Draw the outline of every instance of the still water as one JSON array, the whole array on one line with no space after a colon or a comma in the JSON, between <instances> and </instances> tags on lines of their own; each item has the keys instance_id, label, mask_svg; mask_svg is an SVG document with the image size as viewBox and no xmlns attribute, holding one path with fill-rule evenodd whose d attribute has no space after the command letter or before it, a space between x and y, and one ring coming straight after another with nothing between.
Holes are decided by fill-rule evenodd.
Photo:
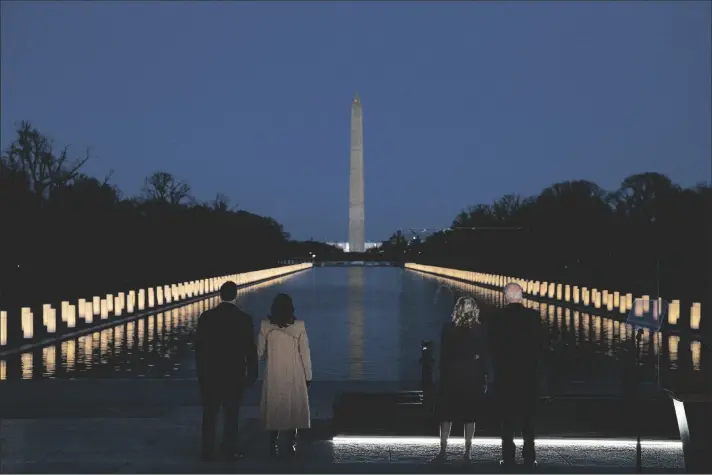
<instances>
[{"instance_id":1,"label":"still water","mask_svg":"<svg viewBox=\"0 0 712 475\"><path fill-rule=\"evenodd\" d=\"M470 293L481 301L494 306L502 306L501 292L399 268L327 267L313 269L242 289L238 296L238 305L253 316L256 329L268 312L272 298L279 292L289 293L294 300L297 317L306 322L312 353L314 380L323 381L351 380L417 382L420 378L421 340L433 340L437 352L440 329L449 316L455 297ZM200 313L219 304L217 296L203 300L0 361L0 380L56 378L105 378L109 377L164 378L195 378L191 337ZM542 366L542 389L548 392L616 393L620 390L621 361L635 334L629 325L595 315L527 300L526 305L538 310L549 333L551 346ZM645 378L665 386L705 382L710 380L709 349L697 341L690 341L675 335L645 333L642 342L642 359L647 370Z\"/></svg>"}]
</instances>

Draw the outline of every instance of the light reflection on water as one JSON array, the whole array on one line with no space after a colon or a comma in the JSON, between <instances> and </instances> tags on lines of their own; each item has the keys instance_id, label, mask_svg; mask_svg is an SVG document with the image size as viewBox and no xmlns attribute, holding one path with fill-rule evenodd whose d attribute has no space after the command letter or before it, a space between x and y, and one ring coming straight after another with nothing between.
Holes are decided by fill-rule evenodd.
<instances>
[{"instance_id":1,"label":"light reflection on water","mask_svg":"<svg viewBox=\"0 0 712 475\"><path fill-rule=\"evenodd\" d=\"M431 339L437 346L441 326L448 318L457 293L469 293L489 305L502 306L503 300L501 292L443 278L400 269L351 267L317 269L240 289L237 303L252 315L258 329L259 320L266 317L272 297L278 292L286 292L293 296L298 317L305 320L309 332L315 380L417 380L420 376L420 340ZM11 379L130 377L194 377L191 335L202 312L219 304L217 296L205 299L0 361L0 380ZM589 313L526 299L523 304L539 312L553 342L552 354L564 380L605 379L636 335L631 325ZM654 333L654 339L646 329L642 337L642 355L646 365L656 364L659 356L660 370L666 372L709 372L707 350L699 341L685 342L679 336Z\"/></svg>"},{"instance_id":2,"label":"light reflection on water","mask_svg":"<svg viewBox=\"0 0 712 475\"><path fill-rule=\"evenodd\" d=\"M608 356L608 362L620 361L623 352L632 348L635 336L635 331L632 325L590 313L564 308L564 320L559 318L561 308L557 306L556 314L552 313L554 305L525 299L524 305L539 311L550 335L555 335L564 346L571 345L581 349L593 350L595 354ZM683 343L681 336L667 333L653 332L644 328L641 341L641 354L642 366L648 370L648 379L652 381L655 377L655 371L659 370L663 380L662 384L667 387L676 387L687 386L688 380L695 380L695 384L709 390L710 383L709 346L705 347L701 341L694 340ZM431 279L476 296L480 300L496 306L502 306L501 292L428 274L423 274L424 278ZM567 358L573 355L568 353Z\"/></svg>"}]
</instances>

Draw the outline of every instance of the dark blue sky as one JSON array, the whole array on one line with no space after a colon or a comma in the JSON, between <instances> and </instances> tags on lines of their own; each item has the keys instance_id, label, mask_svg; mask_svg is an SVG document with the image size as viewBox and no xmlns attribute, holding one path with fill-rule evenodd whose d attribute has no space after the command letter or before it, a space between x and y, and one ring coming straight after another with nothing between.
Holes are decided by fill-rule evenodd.
<instances>
[{"instance_id":1,"label":"dark blue sky","mask_svg":"<svg viewBox=\"0 0 712 475\"><path fill-rule=\"evenodd\" d=\"M138 194L144 177L157 169L169 171L190 183L198 199L208 200L223 191L245 210L276 217L295 238L347 240L350 104L357 89L364 105L366 239L382 240L397 228L448 226L462 207L491 201L506 193L535 194L556 181L588 178L611 190L627 175L647 171L663 172L684 186L711 178L710 3L680 2L347 3L111 2L2 2L2 147L13 139L13 123L26 118L59 143L93 148L89 172L100 176L114 169L114 181L126 194Z\"/></svg>"}]
</instances>

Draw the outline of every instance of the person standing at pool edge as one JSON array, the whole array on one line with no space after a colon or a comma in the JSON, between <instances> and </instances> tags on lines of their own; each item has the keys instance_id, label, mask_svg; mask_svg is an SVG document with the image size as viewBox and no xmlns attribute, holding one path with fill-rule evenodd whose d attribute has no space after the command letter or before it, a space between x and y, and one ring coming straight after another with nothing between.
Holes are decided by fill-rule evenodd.
<instances>
[{"instance_id":1,"label":"person standing at pool edge","mask_svg":"<svg viewBox=\"0 0 712 475\"><path fill-rule=\"evenodd\" d=\"M217 416L221 407L224 411L224 433L222 449L226 455L239 458L243 455L237 448L238 418L244 389L256 381L258 368L257 352L254 337L252 317L238 308L234 302L237 297L237 285L230 280L220 287L221 303L215 308L205 311L199 318L196 331L195 348L196 368L203 408L202 431L202 458L206 460L212 457L215 447Z\"/></svg>"},{"instance_id":2,"label":"person standing at pool edge","mask_svg":"<svg viewBox=\"0 0 712 475\"><path fill-rule=\"evenodd\" d=\"M446 459L448 441L453 420L464 424L465 445L464 460L470 463L472 440L475 430L475 422L480 419L485 409L485 388L488 363L486 327L480 319L480 309L474 298L465 296L458 299L451 314L451 321L443 325L440 350L440 376L438 397L436 407L440 427L441 449L432 462L442 462Z\"/></svg>"},{"instance_id":3,"label":"person standing at pool edge","mask_svg":"<svg viewBox=\"0 0 712 475\"><path fill-rule=\"evenodd\" d=\"M298 429L308 429L310 425L310 413L308 391L312 378L312 370L309 344L304 322L295 318L292 300L287 294L281 293L274 298L269 319L262 321L258 341L258 357L266 356L265 372L262 385L261 414L265 428L270 434L270 455L274 456L278 455L278 443L279 431L288 433L289 452L292 456L296 454L296 439Z\"/></svg>"},{"instance_id":4,"label":"person standing at pool edge","mask_svg":"<svg viewBox=\"0 0 712 475\"><path fill-rule=\"evenodd\" d=\"M537 466L535 452L533 419L536 407L538 378L538 363L544 340L539 313L523 306L523 288L515 283L509 283L504 287L505 307L495 314L488 322L490 352L494 368L494 397L501 426L502 450L502 459L500 463L505 469L515 464L514 423L521 425L523 440L523 456L526 468L533 469Z\"/></svg>"}]
</instances>

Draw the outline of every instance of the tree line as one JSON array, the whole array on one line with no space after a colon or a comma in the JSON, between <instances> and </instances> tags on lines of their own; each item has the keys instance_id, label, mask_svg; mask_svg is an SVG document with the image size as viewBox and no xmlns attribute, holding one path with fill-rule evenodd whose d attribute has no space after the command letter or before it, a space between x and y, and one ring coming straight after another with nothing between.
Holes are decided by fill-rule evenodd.
<instances>
[{"instance_id":1,"label":"tree line","mask_svg":"<svg viewBox=\"0 0 712 475\"><path fill-rule=\"evenodd\" d=\"M216 276L275 266L280 260L307 253L308 245L291 241L280 223L269 217L260 216L231 206L228 196L219 192L210 202L200 202L192 195L190 185L165 171L158 171L145 178L140 196L124 196L109 177L99 179L82 172L90 154L72 160L68 147L56 148L53 142L28 122L21 122L18 127L16 139L3 152L0 161L0 246L3 256L0 260L0 308L7 310L57 300L112 293L123 290Z\"/></svg>"},{"instance_id":2,"label":"tree line","mask_svg":"<svg viewBox=\"0 0 712 475\"><path fill-rule=\"evenodd\" d=\"M528 279L564 282L577 285L632 292L636 295L662 296L667 299L680 299L683 306L702 301L703 313L710 314L712 298L712 188L708 182L687 188L674 184L667 176L656 173L643 173L626 177L617 190L607 191L591 181L578 180L553 184L536 196L526 197L510 193L490 204L479 204L463 210L455 217L450 228L425 236L399 231L383 244L382 250L393 258L433 265L515 276Z\"/></svg>"}]
</instances>

